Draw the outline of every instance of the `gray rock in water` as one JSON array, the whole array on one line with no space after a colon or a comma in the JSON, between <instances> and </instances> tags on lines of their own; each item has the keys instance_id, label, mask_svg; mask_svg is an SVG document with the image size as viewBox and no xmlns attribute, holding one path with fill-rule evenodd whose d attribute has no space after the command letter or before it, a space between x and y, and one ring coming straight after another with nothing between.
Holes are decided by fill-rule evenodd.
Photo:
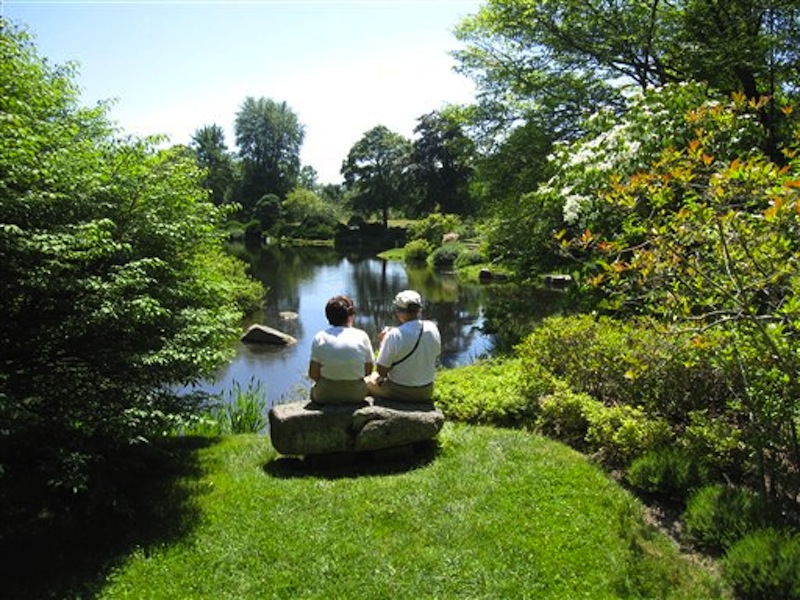
<instances>
[{"instance_id":1,"label":"gray rock in water","mask_svg":"<svg viewBox=\"0 0 800 600\"><path fill-rule=\"evenodd\" d=\"M443 427L445 416L430 403L407 403L368 398L362 404L322 405L306 401L277 405L269 410L270 434L273 445L278 452L285 455L311 455L344 452L381 450L433 439Z\"/></svg>"},{"instance_id":2,"label":"gray rock in water","mask_svg":"<svg viewBox=\"0 0 800 600\"><path fill-rule=\"evenodd\" d=\"M258 324L255 324L250 326L242 336L240 340L246 343L281 345L295 344L297 340L292 336L267 326Z\"/></svg>"}]
</instances>

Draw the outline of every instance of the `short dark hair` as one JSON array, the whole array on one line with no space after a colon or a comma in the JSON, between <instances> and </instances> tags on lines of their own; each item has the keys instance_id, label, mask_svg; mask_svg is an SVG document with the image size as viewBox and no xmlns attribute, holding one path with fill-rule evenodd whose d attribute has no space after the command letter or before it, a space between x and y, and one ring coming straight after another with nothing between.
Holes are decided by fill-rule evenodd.
<instances>
[{"instance_id":1,"label":"short dark hair","mask_svg":"<svg viewBox=\"0 0 800 600\"><path fill-rule=\"evenodd\" d=\"M352 301L349 297L343 295L339 295L331 298L327 303L325 309L325 313L329 323L334 326L340 326L346 324L349 317L355 314L355 307Z\"/></svg>"}]
</instances>

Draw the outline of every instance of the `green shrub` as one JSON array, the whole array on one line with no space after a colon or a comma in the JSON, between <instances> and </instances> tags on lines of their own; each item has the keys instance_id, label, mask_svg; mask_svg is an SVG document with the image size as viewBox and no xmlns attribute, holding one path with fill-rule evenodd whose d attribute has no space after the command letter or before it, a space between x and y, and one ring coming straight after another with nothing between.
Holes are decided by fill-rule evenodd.
<instances>
[{"instance_id":1,"label":"green shrub","mask_svg":"<svg viewBox=\"0 0 800 600\"><path fill-rule=\"evenodd\" d=\"M743 489L725 485L710 485L697 490L690 498L682 519L687 537L706 550L719 551L727 549L750 533L770 524L770 510L764 501L754 493Z\"/></svg>"},{"instance_id":2,"label":"green shrub","mask_svg":"<svg viewBox=\"0 0 800 600\"><path fill-rule=\"evenodd\" d=\"M314 214L305 216L301 221L300 236L305 239L324 240L332 240L339 224L335 216L329 213L322 213L320 214Z\"/></svg>"},{"instance_id":3,"label":"green shrub","mask_svg":"<svg viewBox=\"0 0 800 600\"><path fill-rule=\"evenodd\" d=\"M595 448L604 462L615 465L627 464L634 458L654 449L662 447L671 440L671 427L663 419L648 417L641 408L622 405L607 407L601 405L601 409L588 412L589 424L586 439L590 447Z\"/></svg>"},{"instance_id":4,"label":"green shrub","mask_svg":"<svg viewBox=\"0 0 800 600\"><path fill-rule=\"evenodd\" d=\"M626 472L626 479L635 488L644 492L664 496L673 500L684 501L691 491L708 482L707 468L685 448L675 447L666 447L652 450L633 460Z\"/></svg>"},{"instance_id":5,"label":"green shrub","mask_svg":"<svg viewBox=\"0 0 800 600\"><path fill-rule=\"evenodd\" d=\"M542 397L539 402L539 407L536 422L536 428L543 434L552 437L579 449L587 449L587 435L591 420L591 415L604 409L602 403L588 395L583 393L576 393L566 389L560 389L552 393Z\"/></svg>"},{"instance_id":6,"label":"green shrub","mask_svg":"<svg viewBox=\"0 0 800 600\"><path fill-rule=\"evenodd\" d=\"M702 462L709 476L718 480L723 473L732 478L741 479L742 473L748 461L746 448L743 442L743 432L731 419L732 415L720 415L711 413L707 410L689 411L688 422L681 434L681 442L692 455Z\"/></svg>"},{"instance_id":7,"label":"green shrub","mask_svg":"<svg viewBox=\"0 0 800 600\"><path fill-rule=\"evenodd\" d=\"M535 407L524 393L522 383L525 378L518 360L502 360L496 359L478 362L458 369L444 370L437 374L434 397L437 406L450 418L467 422L511 426L517 426L531 423Z\"/></svg>"},{"instance_id":8,"label":"green shrub","mask_svg":"<svg viewBox=\"0 0 800 600\"><path fill-rule=\"evenodd\" d=\"M767 598L774 600L800 599L800 534L791 532L767 528L749 534L732 546L723 560L724 575L736 592L737 598L758 600Z\"/></svg>"},{"instance_id":9,"label":"green shrub","mask_svg":"<svg viewBox=\"0 0 800 600\"><path fill-rule=\"evenodd\" d=\"M249 291L261 288L246 281L245 264L224 260L224 223L234 207L215 207L203 186L205 175L185 147L164 147L160 138L123 136L108 116L106 103L86 109L80 105L80 91L71 66L56 66L40 56L27 35L0 17L0 225L0 244L3 317L0 321L0 501L2 514L23 522L51 503L81 503L105 483L96 473L112 463L121 470L128 467L116 460L120 453L160 436L182 416L197 410L196 396L179 394L178 387L208 377L231 357L243 314L234 297L250 302ZM18 485L29 491L27 501L12 507L6 491Z\"/></svg>"},{"instance_id":10,"label":"green shrub","mask_svg":"<svg viewBox=\"0 0 800 600\"><path fill-rule=\"evenodd\" d=\"M415 261L422 262L426 261L431 251L430 245L426 240L416 239L407 243L404 248L404 259L408 262L413 262Z\"/></svg>"},{"instance_id":11,"label":"green shrub","mask_svg":"<svg viewBox=\"0 0 800 600\"><path fill-rule=\"evenodd\" d=\"M442 244L442 238L444 234L452 232L461 233L462 227L461 221L458 215L452 214L444 214L435 212L411 224L409 228L409 240L425 240L433 247L437 247Z\"/></svg>"},{"instance_id":12,"label":"green shrub","mask_svg":"<svg viewBox=\"0 0 800 600\"><path fill-rule=\"evenodd\" d=\"M455 264L456 268L462 268L464 267L483 263L487 260L486 256L477 250L465 248L457 257L454 264Z\"/></svg>"},{"instance_id":13,"label":"green shrub","mask_svg":"<svg viewBox=\"0 0 800 600\"><path fill-rule=\"evenodd\" d=\"M527 363L539 363L565 381L576 391L587 393L609 405L622 404L641 407L649 414L665 416L669 421L683 422L690 410L708 409L712 414L724 407L727 391L719 375L702 356L705 346L690 343L684 336L665 330L654 321L646 319L617 320L589 315L547 317L517 348L517 353Z\"/></svg>"},{"instance_id":14,"label":"green shrub","mask_svg":"<svg viewBox=\"0 0 800 600\"><path fill-rule=\"evenodd\" d=\"M560 440L582 450L596 452L603 461L612 464L623 464L648 450L662 446L670 439L671 431L667 423L659 419L648 418L640 409L624 406L608 407L588 394L562 389L541 398L535 427L542 433Z\"/></svg>"},{"instance_id":15,"label":"green shrub","mask_svg":"<svg viewBox=\"0 0 800 600\"><path fill-rule=\"evenodd\" d=\"M434 251L431 257L434 268L447 268L452 267L463 250L463 246L458 243L448 243L441 246Z\"/></svg>"},{"instance_id":16,"label":"green shrub","mask_svg":"<svg viewBox=\"0 0 800 600\"><path fill-rule=\"evenodd\" d=\"M244 234L247 239L257 239L261 237L262 231L262 227L260 221L257 219L252 219L244 224Z\"/></svg>"}]
</instances>

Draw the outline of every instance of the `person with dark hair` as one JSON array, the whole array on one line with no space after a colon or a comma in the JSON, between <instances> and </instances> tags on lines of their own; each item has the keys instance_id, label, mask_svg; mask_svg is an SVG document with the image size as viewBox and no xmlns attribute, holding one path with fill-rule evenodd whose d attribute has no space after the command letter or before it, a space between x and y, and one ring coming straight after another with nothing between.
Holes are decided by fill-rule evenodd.
<instances>
[{"instance_id":1,"label":"person with dark hair","mask_svg":"<svg viewBox=\"0 0 800 600\"><path fill-rule=\"evenodd\" d=\"M373 346L366 332L353 326L356 312L354 304L350 298L342 294L331 298L326 304L325 313L330 326L315 335L312 342L308 375L314 382L311 392L311 399L315 402L326 404L356 403L362 402L367 394L367 386L365 377L373 371Z\"/></svg>"},{"instance_id":2,"label":"person with dark hair","mask_svg":"<svg viewBox=\"0 0 800 600\"><path fill-rule=\"evenodd\" d=\"M414 402L431 401L437 360L441 352L441 342L440 333L435 322L421 319L422 301L420 294L412 290L404 290L396 295L393 304L395 315L401 325L386 329L379 335L380 347L377 358L377 371L368 380L369 395L375 397Z\"/></svg>"}]
</instances>

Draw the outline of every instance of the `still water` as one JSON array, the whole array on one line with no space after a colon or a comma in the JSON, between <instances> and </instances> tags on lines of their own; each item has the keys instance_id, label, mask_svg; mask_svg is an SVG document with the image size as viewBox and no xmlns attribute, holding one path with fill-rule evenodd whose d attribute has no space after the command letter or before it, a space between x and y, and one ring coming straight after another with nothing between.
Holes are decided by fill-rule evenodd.
<instances>
[{"instance_id":1,"label":"still water","mask_svg":"<svg viewBox=\"0 0 800 600\"><path fill-rule=\"evenodd\" d=\"M238 383L242 388L258 383L266 394L268 405L307 397L312 382L306 377L312 336L318 331L328 326L323 310L327 301L332 295L345 294L353 298L357 309L356 326L365 330L377 348L377 332L386 325L395 325L391 305L394 295L404 289L415 289L421 293L425 302L423 317L437 322L442 338L441 366L448 368L467 364L492 352L494 339L482 332L486 287L458 282L451 274L435 272L425 267L413 268L398 262L389 262L373 257L344 254L330 248L266 248L249 250L239 247L234 250L250 262L252 274L268 287L263 310L243 324L243 330L254 321L293 335L298 342L286 347L256 346L237 343L235 359L218 372L214 380L202 382L199 389L213 393L225 393ZM287 318L287 313L296 314L296 318Z\"/></svg>"}]
</instances>

